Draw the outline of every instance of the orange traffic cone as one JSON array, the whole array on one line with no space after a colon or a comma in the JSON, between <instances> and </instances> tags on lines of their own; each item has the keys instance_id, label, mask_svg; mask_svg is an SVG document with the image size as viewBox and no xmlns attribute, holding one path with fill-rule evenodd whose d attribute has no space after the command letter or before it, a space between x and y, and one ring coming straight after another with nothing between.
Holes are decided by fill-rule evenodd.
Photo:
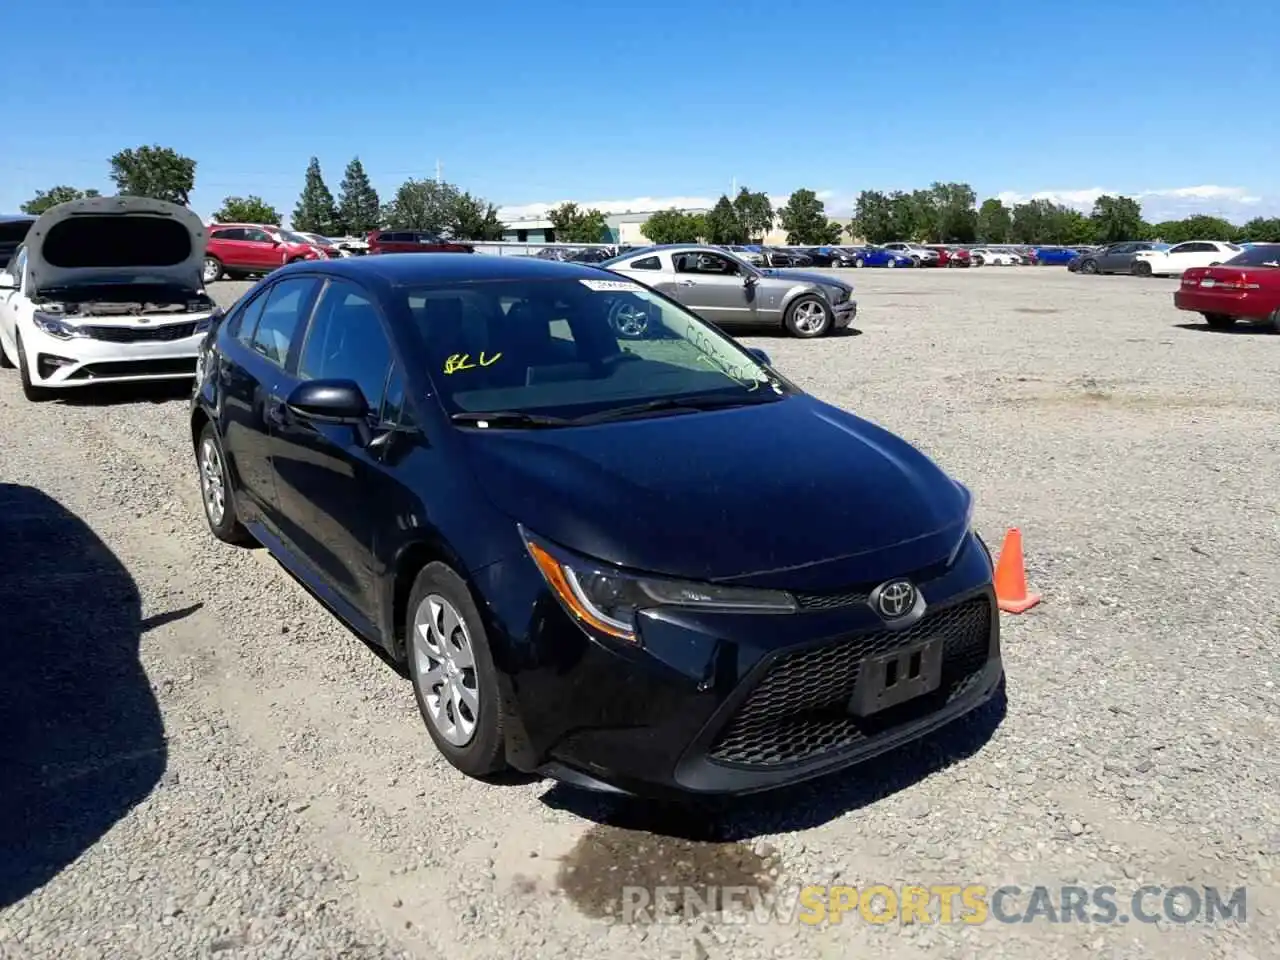
<instances>
[{"instance_id":1,"label":"orange traffic cone","mask_svg":"<svg viewBox=\"0 0 1280 960\"><path fill-rule=\"evenodd\" d=\"M995 570L994 581L999 610L1007 613L1020 614L1041 602L1041 595L1028 593L1023 553L1021 531L1015 527L1008 530Z\"/></svg>"}]
</instances>

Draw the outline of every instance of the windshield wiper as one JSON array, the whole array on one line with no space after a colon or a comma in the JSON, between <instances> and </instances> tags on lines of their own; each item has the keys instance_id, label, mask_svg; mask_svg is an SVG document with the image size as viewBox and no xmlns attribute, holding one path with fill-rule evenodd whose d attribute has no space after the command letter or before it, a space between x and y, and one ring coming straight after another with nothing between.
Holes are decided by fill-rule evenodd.
<instances>
[{"instance_id":1,"label":"windshield wiper","mask_svg":"<svg viewBox=\"0 0 1280 960\"><path fill-rule=\"evenodd\" d=\"M704 397L669 397L610 409L574 418L571 422L575 424L586 424L603 422L644 415L653 412L696 412L772 402L782 398L777 393L752 393L745 396L726 397L722 396Z\"/></svg>"},{"instance_id":2,"label":"windshield wiper","mask_svg":"<svg viewBox=\"0 0 1280 960\"><path fill-rule=\"evenodd\" d=\"M517 411L492 411L490 412L471 412L455 413L450 417L453 422L466 425L483 425L497 427L524 427L533 428L566 426L578 422L563 418L533 414Z\"/></svg>"}]
</instances>

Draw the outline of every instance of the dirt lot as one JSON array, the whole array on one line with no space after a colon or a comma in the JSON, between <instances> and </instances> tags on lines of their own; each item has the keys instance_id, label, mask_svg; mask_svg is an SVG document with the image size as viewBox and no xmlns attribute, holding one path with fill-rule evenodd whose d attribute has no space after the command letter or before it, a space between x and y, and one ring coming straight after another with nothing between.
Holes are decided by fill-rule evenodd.
<instances>
[{"instance_id":1,"label":"dirt lot","mask_svg":"<svg viewBox=\"0 0 1280 960\"><path fill-rule=\"evenodd\" d=\"M407 683L338 625L263 553L218 545L204 530L187 436L185 391L115 390L32 407L23 400L13 370L0 378L0 957L522 957L761 957L1258 958L1280 956L1280 628L1275 544L1280 534L1280 335L1211 332L1171 307L1172 281L1076 277L1054 267L974 271L851 271L862 307L856 334L814 343L753 336L802 387L905 434L976 491L979 529L995 546L1008 526L1021 526L1039 609L1004 621L1009 703L835 780L679 822L535 781L484 787L451 771L432 750ZM1247 888L1246 923L869 924L853 914L837 925L688 921L650 925L612 923L622 886L714 882L786 890L801 884L1113 885L1122 912L1140 885ZM219 283L214 293L229 302L244 285Z\"/></svg>"}]
</instances>

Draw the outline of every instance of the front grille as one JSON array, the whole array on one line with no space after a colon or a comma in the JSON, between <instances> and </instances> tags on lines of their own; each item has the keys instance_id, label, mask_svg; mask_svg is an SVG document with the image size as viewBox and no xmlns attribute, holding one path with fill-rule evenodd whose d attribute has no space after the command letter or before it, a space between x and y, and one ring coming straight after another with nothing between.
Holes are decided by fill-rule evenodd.
<instances>
[{"instance_id":1,"label":"front grille","mask_svg":"<svg viewBox=\"0 0 1280 960\"><path fill-rule=\"evenodd\" d=\"M88 380L138 376L195 376L196 357L191 358L92 363L79 368L67 379L72 380Z\"/></svg>"},{"instance_id":2,"label":"front grille","mask_svg":"<svg viewBox=\"0 0 1280 960\"><path fill-rule=\"evenodd\" d=\"M169 342L188 338L194 335L196 330L196 321L152 326L86 326L82 328L89 337L96 340L119 343L152 342Z\"/></svg>"},{"instance_id":3,"label":"front grille","mask_svg":"<svg viewBox=\"0 0 1280 960\"><path fill-rule=\"evenodd\" d=\"M988 657L992 610L988 597L982 596L929 614L905 630L871 632L819 647L784 654L769 669L721 733L708 754L711 760L747 766L768 767L808 760L826 752L844 749L905 723L927 716L968 691L979 677ZM847 710L863 659L939 637L944 641L942 685L935 691L868 717L856 717Z\"/></svg>"},{"instance_id":4,"label":"front grille","mask_svg":"<svg viewBox=\"0 0 1280 960\"><path fill-rule=\"evenodd\" d=\"M834 594L814 594L798 593L794 594L796 601L802 610L830 610L869 602L869 593L860 591Z\"/></svg>"}]
</instances>

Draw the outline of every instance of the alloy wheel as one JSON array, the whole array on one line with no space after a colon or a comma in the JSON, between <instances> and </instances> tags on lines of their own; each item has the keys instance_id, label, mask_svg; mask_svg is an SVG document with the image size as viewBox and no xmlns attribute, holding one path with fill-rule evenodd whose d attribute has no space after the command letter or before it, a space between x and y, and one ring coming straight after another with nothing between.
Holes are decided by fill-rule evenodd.
<instances>
[{"instance_id":1,"label":"alloy wheel","mask_svg":"<svg viewBox=\"0 0 1280 960\"><path fill-rule=\"evenodd\" d=\"M226 504L224 474L221 458L215 442L211 437L206 437L201 446L200 464L201 482L204 506L210 523L215 527L221 524L225 516Z\"/></svg>"},{"instance_id":2,"label":"alloy wheel","mask_svg":"<svg viewBox=\"0 0 1280 960\"><path fill-rule=\"evenodd\" d=\"M807 300L796 305L793 316L793 322L796 329L804 334L815 334L821 331L826 323L826 313L822 305L815 300Z\"/></svg>"},{"instance_id":3,"label":"alloy wheel","mask_svg":"<svg viewBox=\"0 0 1280 960\"><path fill-rule=\"evenodd\" d=\"M441 595L432 593L426 596L415 612L412 651L429 720L443 739L453 746L465 747L475 734L480 712L480 693L471 638L465 622L455 607Z\"/></svg>"}]
</instances>

